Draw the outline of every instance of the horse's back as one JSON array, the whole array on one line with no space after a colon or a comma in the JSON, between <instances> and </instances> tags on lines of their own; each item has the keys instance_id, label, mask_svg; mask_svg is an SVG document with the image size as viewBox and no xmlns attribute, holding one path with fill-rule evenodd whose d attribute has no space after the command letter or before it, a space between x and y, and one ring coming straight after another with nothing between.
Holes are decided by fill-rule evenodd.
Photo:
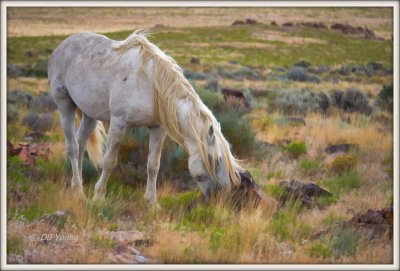
<instances>
[{"instance_id":1,"label":"horse's back","mask_svg":"<svg viewBox=\"0 0 400 271\"><path fill-rule=\"evenodd\" d=\"M133 124L146 125L153 122L152 84L150 78L138 71L140 65L139 58L139 48L133 48L122 54L113 50L113 45L119 43L102 35L91 33L79 33L69 37L58 46L53 53L49 62L49 80L54 96L67 94L80 109L87 115L93 118L105 121L109 121L112 112L124 112L130 115L125 118ZM59 87L61 91L57 91Z\"/></svg>"},{"instance_id":2,"label":"horse's back","mask_svg":"<svg viewBox=\"0 0 400 271\"><path fill-rule=\"evenodd\" d=\"M55 80L60 81L60 80L65 81L64 74L65 76L71 64L77 57L81 55L90 48L97 44L106 45L110 46L113 41L102 35L97 34L88 32L82 32L70 36L60 43L57 47L53 52L50 58L48 65L48 78L50 83L54 82ZM63 82L56 82L59 83L65 83Z\"/></svg>"}]
</instances>

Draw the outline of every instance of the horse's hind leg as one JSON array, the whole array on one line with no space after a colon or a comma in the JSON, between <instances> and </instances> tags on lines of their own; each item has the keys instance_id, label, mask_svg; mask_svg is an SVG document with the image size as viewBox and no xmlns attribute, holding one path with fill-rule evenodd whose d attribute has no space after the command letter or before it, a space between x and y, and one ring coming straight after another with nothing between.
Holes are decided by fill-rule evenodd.
<instances>
[{"instance_id":1,"label":"horse's hind leg","mask_svg":"<svg viewBox=\"0 0 400 271\"><path fill-rule=\"evenodd\" d=\"M121 141L125 133L127 127L127 123L121 118L111 117L108 135L109 139L105 154L103 160L103 169L100 177L95 186L95 194L93 200L103 200L105 196L106 192L106 186L108 178L115 166L117 161L118 152Z\"/></svg>"},{"instance_id":2,"label":"horse's hind leg","mask_svg":"<svg viewBox=\"0 0 400 271\"><path fill-rule=\"evenodd\" d=\"M147 167L147 180L146 191L144 195L145 199L146 199L152 204L156 205L157 203L156 187L157 177L159 169L162 146L166 136L165 130L161 126L151 127L150 130L149 149L149 153Z\"/></svg>"},{"instance_id":3,"label":"horse's hind leg","mask_svg":"<svg viewBox=\"0 0 400 271\"><path fill-rule=\"evenodd\" d=\"M78 130L77 129L76 137L78 144L79 151L78 152L78 166L80 175L83 181L82 174L82 168L84 152L86 151L87 145L88 140L94 129L96 128L97 120L94 119L89 117L85 114L83 112L83 117Z\"/></svg>"},{"instance_id":4,"label":"horse's hind leg","mask_svg":"<svg viewBox=\"0 0 400 271\"><path fill-rule=\"evenodd\" d=\"M76 191L77 195L80 197L85 198L83 190L81 175L80 175L78 163L78 145L77 141L75 137L75 124L74 126L76 106L69 96L64 86L54 91L53 92L53 96L58 108L60 112L61 125L64 131L65 136L65 140L67 148L67 153L71 164L73 175L71 181L71 188Z\"/></svg>"}]
</instances>

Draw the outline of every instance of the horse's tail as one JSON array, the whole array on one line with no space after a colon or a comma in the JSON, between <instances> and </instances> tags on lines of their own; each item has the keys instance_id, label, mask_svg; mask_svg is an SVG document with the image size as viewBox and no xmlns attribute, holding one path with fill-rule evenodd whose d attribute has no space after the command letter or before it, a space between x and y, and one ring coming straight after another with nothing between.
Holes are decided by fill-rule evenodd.
<instances>
[{"instance_id":1,"label":"horse's tail","mask_svg":"<svg viewBox=\"0 0 400 271\"><path fill-rule=\"evenodd\" d=\"M87 148L89 159L96 168L100 167L102 166L103 156L103 145L104 147L106 140L107 142L107 135L104 127L102 122L101 121L97 121L97 125L95 129L90 136L88 141ZM76 115L79 123L82 113L78 108L77 110L78 114Z\"/></svg>"}]
</instances>

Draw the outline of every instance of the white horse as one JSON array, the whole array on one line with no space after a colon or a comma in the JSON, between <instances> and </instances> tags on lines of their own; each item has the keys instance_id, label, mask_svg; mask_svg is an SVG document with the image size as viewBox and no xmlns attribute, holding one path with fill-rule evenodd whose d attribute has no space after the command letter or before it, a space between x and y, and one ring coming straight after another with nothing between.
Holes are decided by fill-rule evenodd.
<instances>
[{"instance_id":1,"label":"white horse","mask_svg":"<svg viewBox=\"0 0 400 271\"><path fill-rule=\"evenodd\" d=\"M48 77L52 95L60 112L61 122L65 135L67 150L73 173L71 186L81 196L85 197L82 185L82 162L84 153L87 147L90 158L94 164L102 166L102 173L95 186L94 200L100 200L105 198L107 179L116 165L119 146L127 127L144 126L150 129L149 152L147 170L147 184L144 196L151 204L157 204L156 185L162 147L166 134L188 151L189 157L188 165L191 175L197 182L204 195L209 196L216 187L229 190L232 184L236 186L240 184L240 173L244 171L231 153L228 142L221 133L220 125L211 112L203 103L174 60L149 41L143 32L136 31L123 41L112 40L102 35L91 33L81 33L70 36L59 45L52 54L48 64ZM107 147L103 158L104 129L101 122L109 122ZM76 109L80 110L83 116L79 129L75 132L74 122Z\"/></svg>"}]
</instances>

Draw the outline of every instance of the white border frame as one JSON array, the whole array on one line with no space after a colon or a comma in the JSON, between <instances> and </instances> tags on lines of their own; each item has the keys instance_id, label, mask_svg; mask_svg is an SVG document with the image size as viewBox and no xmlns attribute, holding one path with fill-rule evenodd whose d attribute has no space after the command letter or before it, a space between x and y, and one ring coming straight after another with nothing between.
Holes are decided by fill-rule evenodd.
<instances>
[{"instance_id":1,"label":"white border frame","mask_svg":"<svg viewBox=\"0 0 400 271\"><path fill-rule=\"evenodd\" d=\"M1 8L1 134L1 249L1 270L63 270L70 269L93 270L155 270L159 269L172 270L268 270L318 270L322 269L337 270L399 270L399 24L399 1L391 1L308 1L250 1L246 2L236 1L224 1L218 2L214 1L129 1L106 1L59 1L55 2L37 1L20 1L16 2L10 1L1 1ZM78 264L11 265L6 263L6 223L7 219L6 202L6 108L7 69L6 56L7 22L7 7L62 7L80 6L93 7L130 7L134 6L141 7L254 7L329 7L333 6L348 7L362 6L371 7L393 7L393 39L394 107L394 129L393 133L394 151L394 166L393 185L394 199L393 203L394 213L393 254L393 264L344 264L340 265L332 264L257 264L253 265L249 264L205 265L195 265L191 264L183 265L174 264L168 265L156 265L152 264L146 265Z\"/></svg>"}]
</instances>

